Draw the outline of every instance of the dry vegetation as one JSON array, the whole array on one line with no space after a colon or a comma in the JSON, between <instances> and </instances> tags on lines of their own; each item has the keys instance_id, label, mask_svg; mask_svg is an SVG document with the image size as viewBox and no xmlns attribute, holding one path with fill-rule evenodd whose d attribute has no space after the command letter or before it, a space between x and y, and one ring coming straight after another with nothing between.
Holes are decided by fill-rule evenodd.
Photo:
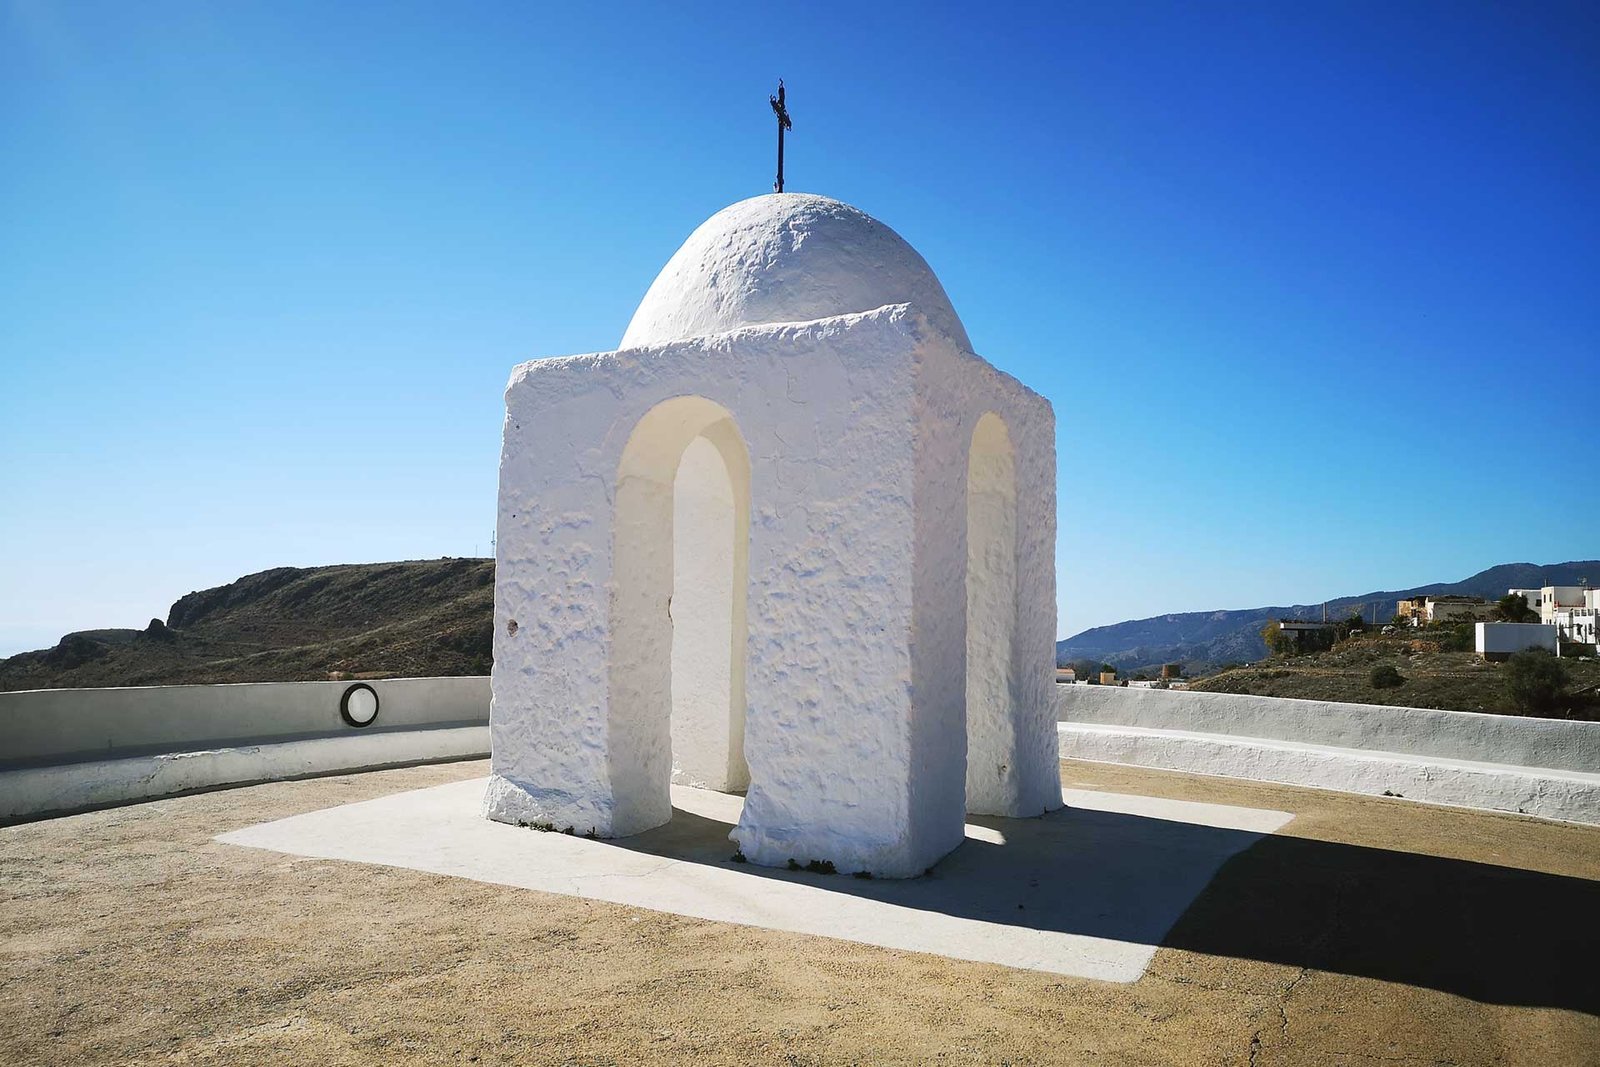
<instances>
[{"instance_id":1,"label":"dry vegetation","mask_svg":"<svg viewBox=\"0 0 1600 1067\"><path fill-rule=\"evenodd\" d=\"M1425 633L1419 637L1407 632L1393 635L1356 634L1324 652L1282 656L1226 670L1189 684L1195 690L1452 710L1520 714L1503 683L1504 665L1484 662L1473 652L1444 650L1449 636ZM1563 659L1574 691L1600 685L1600 660ZM1395 669L1405 681L1391 688L1376 688L1370 683L1374 668L1387 665ZM1592 697L1576 717L1600 718L1600 705Z\"/></svg>"},{"instance_id":2,"label":"dry vegetation","mask_svg":"<svg viewBox=\"0 0 1600 1067\"><path fill-rule=\"evenodd\" d=\"M188 594L174 603L165 621L153 620L145 630L97 630L67 635L53 648L0 659L0 691L21 689L327 679L333 677L432 676L488 673L492 651L493 561L479 559L440 560L275 569L250 575L224 586Z\"/></svg>"}]
</instances>

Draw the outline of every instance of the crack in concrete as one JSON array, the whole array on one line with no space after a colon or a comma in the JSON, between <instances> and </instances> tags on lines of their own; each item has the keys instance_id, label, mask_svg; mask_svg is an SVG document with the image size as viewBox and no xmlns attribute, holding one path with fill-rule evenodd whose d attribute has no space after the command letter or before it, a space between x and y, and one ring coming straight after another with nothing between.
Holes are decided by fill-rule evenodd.
<instances>
[{"instance_id":1,"label":"crack in concrete","mask_svg":"<svg viewBox=\"0 0 1600 1067\"><path fill-rule=\"evenodd\" d=\"M1289 1044L1289 1019L1286 1005L1294 991L1314 970L1308 965L1302 965L1294 976L1273 994L1275 1007L1279 1018L1280 1048L1287 1048ZM1341 880L1334 884L1334 897L1328 921L1316 937L1307 942L1305 947L1308 954L1319 948L1335 936L1341 924L1347 884ZM1251 1036L1248 1062L1253 1067L1262 1046L1262 1030L1258 1028ZM1338 1053L1342 1055L1363 1055L1359 1054ZM1368 1056L1374 1060L1382 1057Z\"/></svg>"}]
</instances>

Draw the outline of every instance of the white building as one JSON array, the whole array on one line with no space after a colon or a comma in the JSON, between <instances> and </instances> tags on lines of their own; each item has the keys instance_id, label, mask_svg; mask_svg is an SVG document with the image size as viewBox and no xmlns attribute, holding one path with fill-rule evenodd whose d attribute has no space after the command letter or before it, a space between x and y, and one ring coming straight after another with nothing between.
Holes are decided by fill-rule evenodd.
<instances>
[{"instance_id":1,"label":"white building","mask_svg":"<svg viewBox=\"0 0 1600 1067\"><path fill-rule=\"evenodd\" d=\"M1503 660L1516 653L1533 649L1540 649L1555 653L1557 649L1557 635L1555 626L1537 623L1480 622L1475 625L1475 651L1486 660Z\"/></svg>"},{"instance_id":2,"label":"white building","mask_svg":"<svg viewBox=\"0 0 1600 1067\"><path fill-rule=\"evenodd\" d=\"M1556 628L1563 642L1572 642L1590 645L1595 645L1600 637L1600 627L1596 624L1600 615L1600 591L1592 588L1582 588L1583 599L1581 603L1569 606L1560 604L1552 613L1551 622Z\"/></svg>"},{"instance_id":3,"label":"white building","mask_svg":"<svg viewBox=\"0 0 1600 1067\"><path fill-rule=\"evenodd\" d=\"M1596 644L1600 634L1597 618L1600 614L1600 591L1583 585L1575 586L1547 586L1536 589L1510 589L1507 593L1523 596L1531 609L1538 613L1541 625L1550 626L1560 643Z\"/></svg>"},{"instance_id":4,"label":"white building","mask_svg":"<svg viewBox=\"0 0 1600 1067\"><path fill-rule=\"evenodd\" d=\"M1583 608L1586 603L1586 586L1546 586L1537 591L1538 600L1529 600L1529 606L1540 613L1541 622L1553 622L1557 613L1568 610Z\"/></svg>"},{"instance_id":5,"label":"white building","mask_svg":"<svg viewBox=\"0 0 1600 1067\"><path fill-rule=\"evenodd\" d=\"M890 228L837 200L777 193L734 204L695 230L650 287L617 351L523 363L507 386L498 525L489 818L610 837L639 833L671 818L670 781L748 792L733 838L752 863L829 862L842 872L916 876L963 840L965 813L1031 817L1061 806L1053 685L1055 606L1055 425L1049 402L974 354L963 326L926 262Z\"/></svg>"}]
</instances>

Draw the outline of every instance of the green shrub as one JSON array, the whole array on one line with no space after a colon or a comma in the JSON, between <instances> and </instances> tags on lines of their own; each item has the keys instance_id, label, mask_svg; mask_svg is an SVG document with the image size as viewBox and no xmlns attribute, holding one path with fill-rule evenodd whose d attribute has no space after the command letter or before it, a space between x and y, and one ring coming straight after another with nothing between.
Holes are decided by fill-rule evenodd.
<instances>
[{"instance_id":1,"label":"green shrub","mask_svg":"<svg viewBox=\"0 0 1600 1067\"><path fill-rule=\"evenodd\" d=\"M1503 668L1505 688L1514 706L1526 714L1546 715L1561 711L1566 703L1566 689L1569 679L1565 666L1548 651L1531 649L1511 655Z\"/></svg>"},{"instance_id":2,"label":"green shrub","mask_svg":"<svg viewBox=\"0 0 1600 1067\"><path fill-rule=\"evenodd\" d=\"M1530 608L1523 594L1509 594L1496 601L1495 615L1499 620L1514 623L1538 621L1538 613Z\"/></svg>"},{"instance_id":3,"label":"green shrub","mask_svg":"<svg viewBox=\"0 0 1600 1067\"><path fill-rule=\"evenodd\" d=\"M1372 668L1369 677L1369 685L1375 689L1385 689L1398 687L1405 683L1405 678L1394 666L1387 664L1381 664Z\"/></svg>"},{"instance_id":4,"label":"green shrub","mask_svg":"<svg viewBox=\"0 0 1600 1067\"><path fill-rule=\"evenodd\" d=\"M1469 652L1475 650L1475 627L1473 623L1451 625L1447 633L1440 638L1440 650L1447 652Z\"/></svg>"}]
</instances>

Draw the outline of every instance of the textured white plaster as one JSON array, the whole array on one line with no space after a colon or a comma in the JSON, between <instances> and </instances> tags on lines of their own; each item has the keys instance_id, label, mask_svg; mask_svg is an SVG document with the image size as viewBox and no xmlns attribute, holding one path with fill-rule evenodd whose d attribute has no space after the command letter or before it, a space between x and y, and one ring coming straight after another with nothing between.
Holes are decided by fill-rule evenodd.
<instances>
[{"instance_id":1,"label":"textured white plaster","mask_svg":"<svg viewBox=\"0 0 1600 1067\"><path fill-rule=\"evenodd\" d=\"M1011 816L1037 815L1060 805L1053 671L1055 628L1055 422L1049 402L975 355L948 345L929 345L918 368L917 595L914 655L919 720L913 761L947 804L951 776L974 790L966 808L977 813ZM949 738L967 738L969 511L987 512L1008 495L1003 489L969 509L968 494L975 440L982 451L977 460L981 487L985 468L1005 469L996 455L1000 426L1009 440L1015 497L1015 598L1009 634L1009 718L990 718L978 729L984 748L974 760ZM1004 634L978 621L974 638L992 659L1007 642ZM985 567L976 584L1008 579ZM994 550L991 529L980 558Z\"/></svg>"},{"instance_id":2,"label":"textured white plaster","mask_svg":"<svg viewBox=\"0 0 1600 1067\"><path fill-rule=\"evenodd\" d=\"M489 752L489 732L485 726L356 733L268 744L236 746L24 768L0 771L0 819L12 819L152 798L191 790L451 759L481 758Z\"/></svg>"},{"instance_id":3,"label":"textured white plaster","mask_svg":"<svg viewBox=\"0 0 1600 1067\"><path fill-rule=\"evenodd\" d=\"M983 414L973 434L967 477L968 516L966 710L968 745L966 759L966 803L968 812L1006 814L1014 801L1007 786L1013 775L1015 671L1013 652L1017 597L1016 550L1017 503L1013 449L1004 423L992 413Z\"/></svg>"},{"instance_id":4,"label":"textured white plaster","mask_svg":"<svg viewBox=\"0 0 1600 1067\"><path fill-rule=\"evenodd\" d=\"M1102 724L1060 723L1063 757L1302 786L1369 795L1388 795L1427 803L1515 813L1588 824L1600 824L1600 775L1514 765L1477 762L1245 737Z\"/></svg>"},{"instance_id":5,"label":"textured white plaster","mask_svg":"<svg viewBox=\"0 0 1600 1067\"><path fill-rule=\"evenodd\" d=\"M644 297L622 339L621 348L645 347L692 337L726 332L743 326L805 321L867 311L891 304L910 304L964 350L972 346L941 284L921 256L892 229L855 208L830 198L800 192L757 196L724 208L695 230L659 274Z\"/></svg>"},{"instance_id":6,"label":"textured white plaster","mask_svg":"<svg viewBox=\"0 0 1600 1067\"><path fill-rule=\"evenodd\" d=\"M621 844L517 829L476 818L480 780L450 784L312 812L219 835L218 842L303 856L381 864L733 923L1114 982L1138 981L1167 932L1227 859L1291 820L1284 812L1082 791L1068 792L1071 808L1044 819L981 819L965 826L965 845L939 863L930 878L895 882L762 869L732 862L725 831L740 818L740 797L674 786L671 801L685 818Z\"/></svg>"},{"instance_id":7,"label":"textured white plaster","mask_svg":"<svg viewBox=\"0 0 1600 1067\"><path fill-rule=\"evenodd\" d=\"M40 690L0 693L0 769L27 764L71 763L161 752L185 752L303 739L319 735L481 724L487 722L491 691L489 677L377 679L366 683L378 691L381 706L377 721L364 731L356 731L339 717L340 697L352 683L320 681Z\"/></svg>"},{"instance_id":8,"label":"textured white plaster","mask_svg":"<svg viewBox=\"0 0 1600 1067\"><path fill-rule=\"evenodd\" d=\"M986 729L984 812L1035 816L1060 805L1051 681L1054 627L1054 420L1047 402L972 354L931 273L888 229L833 201L784 195L730 208L738 225L711 227L745 252L691 238L639 312L677 326L630 329L629 343L762 318L750 306L827 317L520 365L510 381L501 472L491 781L484 812L500 821L553 825L608 837L637 833L666 821L673 762L691 780L713 733L687 721L677 729L691 750L674 757L671 706L700 683L675 684L674 662L695 672L717 660L710 616L693 607L697 597L717 599L709 554L675 551L674 525L697 522L690 500L674 501L682 459L698 437L717 439L733 481L735 588L745 585L742 701L737 648L729 655L729 746L742 716L749 791L734 838L753 863L821 862L895 878L918 874L960 842L966 805L967 479L973 433L986 413L1008 429L1012 450L1014 561L1010 629L983 648L1008 658L1004 728ZM692 583L689 643L674 638L678 581ZM647 309L680 308L698 284L723 318ZM870 303L906 291L933 307ZM728 782L739 779L730 752Z\"/></svg>"},{"instance_id":9,"label":"textured white plaster","mask_svg":"<svg viewBox=\"0 0 1600 1067\"><path fill-rule=\"evenodd\" d=\"M1336 747L1600 774L1600 722L1593 722L1182 690L1163 691L1116 687L1075 685L1057 687L1060 720L1271 739Z\"/></svg>"}]
</instances>

